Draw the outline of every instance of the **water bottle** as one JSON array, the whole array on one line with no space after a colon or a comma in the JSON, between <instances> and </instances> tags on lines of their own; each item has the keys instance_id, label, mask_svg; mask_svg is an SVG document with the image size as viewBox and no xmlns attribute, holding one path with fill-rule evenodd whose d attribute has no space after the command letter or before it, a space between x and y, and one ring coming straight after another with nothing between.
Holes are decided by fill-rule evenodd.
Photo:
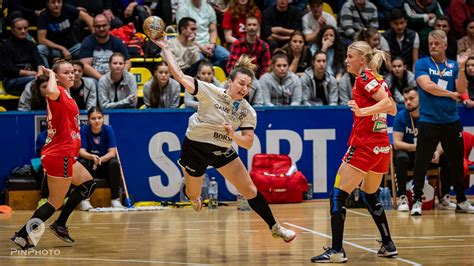
<instances>
[{"instance_id":1,"label":"water bottle","mask_svg":"<svg viewBox=\"0 0 474 266\"><path fill-rule=\"evenodd\" d=\"M203 179L203 183L201 191L201 197L204 201L204 199L208 199L209 184L210 180L208 175L206 174L204 174Z\"/></svg>"},{"instance_id":2,"label":"water bottle","mask_svg":"<svg viewBox=\"0 0 474 266\"><path fill-rule=\"evenodd\" d=\"M354 190L354 198L355 202L358 202L360 197L360 188L358 187L357 186Z\"/></svg>"},{"instance_id":3,"label":"water bottle","mask_svg":"<svg viewBox=\"0 0 474 266\"><path fill-rule=\"evenodd\" d=\"M306 192L304 194L304 199L307 200L312 200L313 198L313 187L312 183L308 183L308 188Z\"/></svg>"},{"instance_id":4,"label":"water bottle","mask_svg":"<svg viewBox=\"0 0 474 266\"><path fill-rule=\"evenodd\" d=\"M179 198L181 203L182 202L187 202L189 201L185 195L184 192L184 190L185 180L183 176L180 190Z\"/></svg>"},{"instance_id":5,"label":"water bottle","mask_svg":"<svg viewBox=\"0 0 474 266\"><path fill-rule=\"evenodd\" d=\"M215 177L211 177L209 184L208 191L209 200L209 204L208 205L209 209L217 209L218 207L218 185L215 179Z\"/></svg>"},{"instance_id":6,"label":"water bottle","mask_svg":"<svg viewBox=\"0 0 474 266\"><path fill-rule=\"evenodd\" d=\"M389 188L387 187L385 188L386 192L386 196L385 194L386 200L386 206L385 210L389 210L393 209L392 199L391 196L391 192Z\"/></svg>"},{"instance_id":7,"label":"water bottle","mask_svg":"<svg viewBox=\"0 0 474 266\"><path fill-rule=\"evenodd\" d=\"M250 211L251 209L251 208L246 198L239 194L238 196L237 194L237 209L241 211Z\"/></svg>"}]
</instances>

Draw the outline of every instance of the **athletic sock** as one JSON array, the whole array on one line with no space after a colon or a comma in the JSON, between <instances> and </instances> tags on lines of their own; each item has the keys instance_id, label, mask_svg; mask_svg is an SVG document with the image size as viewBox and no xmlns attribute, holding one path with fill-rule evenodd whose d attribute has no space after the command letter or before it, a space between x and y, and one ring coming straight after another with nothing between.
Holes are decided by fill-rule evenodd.
<instances>
[{"instance_id":1,"label":"athletic sock","mask_svg":"<svg viewBox=\"0 0 474 266\"><path fill-rule=\"evenodd\" d=\"M84 199L79 188L77 188L73 190L73 191L70 195L68 200L64 206L57 220L56 221L57 224L64 227L70 215L81 201Z\"/></svg>"},{"instance_id":2,"label":"athletic sock","mask_svg":"<svg viewBox=\"0 0 474 266\"><path fill-rule=\"evenodd\" d=\"M257 196L251 199L248 199L248 202L251 208L266 222L270 229L276 224L276 221L268 204L266 200L263 196L258 190L257 192Z\"/></svg>"},{"instance_id":3,"label":"athletic sock","mask_svg":"<svg viewBox=\"0 0 474 266\"><path fill-rule=\"evenodd\" d=\"M40 219L43 223L47 220L54 214L55 210L55 208L48 202L46 202L46 203L36 210L30 220L35 218ZM26 238L28 235L26 227L26 223L18 232L19 236ZM36 230L36 227L31 228Z\"/></svg>"},{"instance_id":4,"label":"athletic sock","mask_svg":"<svg viewBox=\"0 0 474 266\"><path fill-rule=\"evenodd\" d=\"M386 244L392 240L390 234L388 223L382 204L378 201L375 193L373 194L361 193L363 199L369 212L371 215L381 235L383 244Z\"/></svg>"},{"instance_id":5,"label":"athletic sock","mask_svg":"<svg viewBox=\"0 0 474 266\"><path fill-rule=\"evenodd\" d=\"M344 226L346 214L346 210L344 206L346 200L349 195L348 193L344 191L337 188L334 188L331 194L330 199L331 224L332 240L332 246L331 248L337 251L341 251L343 244L343 240Z\"/></svg>"}]
</instances>

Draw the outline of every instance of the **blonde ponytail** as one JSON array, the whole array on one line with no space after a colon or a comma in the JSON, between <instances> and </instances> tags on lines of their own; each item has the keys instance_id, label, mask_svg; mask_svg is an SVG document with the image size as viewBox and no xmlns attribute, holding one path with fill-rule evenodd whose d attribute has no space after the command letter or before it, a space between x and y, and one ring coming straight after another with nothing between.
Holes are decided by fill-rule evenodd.
<instances>
[{"instance_id":1,"label":"blonde ponytail","mask_svg":"<svg viewBox=\"0 0 474 266\"><path fill-rule=\"evenodd\" d=\"M230 71L229 79L234 80L237 73L241 73L247 75L252 78L253 81L255 78L255 71L256 73L258 67L257 65L253 63L254 58L244 54L240 56L240 57L235 64L231 72Z\"/></svg>"},{"instance_id":2,"label":"blonde ponytail","mask_svg":"<svg viewBox=\"0 0 474 266\"><path fill-rule=\"evenodd\" d=\"M388 58L387 53L383 51L378 49L372 48L370 46L367 42L363 41L358 41L351 43L348 48L351 49L358 51L360 54L366 58L368 66L372 71L377 80L382 79L382 77L378 72L383 62L387 62Z\"/></svg>"}]
</instances>

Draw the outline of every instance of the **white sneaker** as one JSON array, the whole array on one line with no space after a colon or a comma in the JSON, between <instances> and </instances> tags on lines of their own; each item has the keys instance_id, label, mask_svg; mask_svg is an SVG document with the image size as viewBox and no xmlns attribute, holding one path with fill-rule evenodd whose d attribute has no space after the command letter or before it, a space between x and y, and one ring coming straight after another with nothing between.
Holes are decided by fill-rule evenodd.
<instances>
[{"instance_id":1,"label":"white sneaker","mask_svg":"<svg viewBox=\"0 0 474 266\"><path fill-rule=\"evenodd\" d=\"M474 212L474 208L467 200L465 201L457 204L457 206L455 212L462 213L468 213L473 214Z\"/></svg>"},{"instance_id":2,"label":"white sneaker","mask_svg":"<svg viewBox=\"0 0 474 266\"><path fill-rule=\"evenodd\" d=\"M80 206L80 210L85 211L87 211L94 208L93 207L91 204L89 199L84 199L86 200L81 201Z\"/></svg>"},{"instance_id":3,"label":"white sneaker","mask_svg":"<svg viewBox=\"0 0 474 266\"><path fill-rule=\"evenodd\" d=\"M412 207L411 214L413 216L421 216L422 214L422 202L420 201L416 201L413 205Z\"/></svg>"},{"instance_id":4,"label":"white sneaker","mask_svg":"<svg viewBox=\"0 0 474 266\"><path fill-rule=\"evenodd\" d=\"M121 204L120 199L115 199L111 200L111 207L116 208L123 208L125 207Z\"/></svg>"},{"instance_id":5,"label":"white sneaker","mask_svg":"<svg viewBox=\"0 0 474 266\"><path fill-rule=\"evenodd\" d=\"M296 233L294 231L287 229L283 227L278 223L277 223L271 228L272 235L274 238L278 238L280 237L286 242L290 242L296 237Z\"/></svg>"},{"instance_id":6,"label":"white sneaker","mask_svg":"<svg viewBox=\"0 0 474 266\"><path fill-rule=\"evenodd\" d=\"M438 205L439 209L446 210L455 210L456 208L456 204L452 202L451 202L449 193L448 195L447 193L440 201L440 204Z\"/></svg>"},{"instance_id":7,"label":"white sneaker","mask_svg":"<svg viewBox=\"0 0 474 266\"><path fill-rule=\"evenodd\" d=\"M398 205L397 211L402 212L408 212L409 210L408 200L406 196L407 195L401 195L399 199L398 200L399 204Z\"/></svg>"}]
</instances>

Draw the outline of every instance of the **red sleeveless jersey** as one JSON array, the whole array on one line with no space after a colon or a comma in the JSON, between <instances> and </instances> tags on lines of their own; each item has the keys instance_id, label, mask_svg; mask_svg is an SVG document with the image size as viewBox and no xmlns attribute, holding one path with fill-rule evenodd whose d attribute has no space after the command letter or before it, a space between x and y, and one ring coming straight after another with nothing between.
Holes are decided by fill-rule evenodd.
<instances>
[{"instance_id":1,"label":"red sleeveless jersey","mask_svg":"<svg viewBox=\"0 0 474 266\"><path fill-rule=\"evenodd\" d=\"M45 146L44 146L41 154L44 155L60 157L77 157L81 144L79 124L79 110L77 104L67 91L62 87L58 86L60 94L57 100L52 100L47 97L47 112L48 132Z\"/></svg>"},{"instance_id":2,"label":"red sleeveless jersey","mask_svg":"<svg viewBox=\"0 0 474 266\"><path fill-rule=\"evenodd\" d=\"M386 122L387 114L385 113L381 113L370 116L358 117L354 115L354 119L352 131L348 143L351 146L359 146L377 144L389 145L389 139L387 131L387 120ZM391 96L387 85L384 80L377 80L370 69L366 69L356 78L352 93L353 97L359 108L368 107L377 104L376 100L372 98L372 95L380 89L383 89Z\"/></svg>"}]
</instances>

